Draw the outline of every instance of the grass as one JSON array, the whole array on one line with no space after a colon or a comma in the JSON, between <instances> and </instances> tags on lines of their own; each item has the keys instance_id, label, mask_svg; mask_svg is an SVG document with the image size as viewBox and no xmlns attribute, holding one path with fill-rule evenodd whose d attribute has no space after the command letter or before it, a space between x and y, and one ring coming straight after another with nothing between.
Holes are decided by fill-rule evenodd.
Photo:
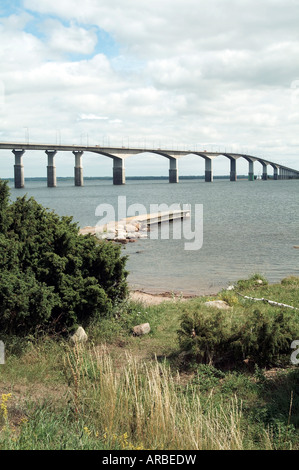
<instances>
[{"instance_id":1,"label":"grass","mask_svg":"<svg viewBox=\"0 0 299 470\"><path fill-rule=\"evenodd\" d=\"M262 450L299 449L299 370L290 364L282 368L265 368L229 365L220 369L213 366L192 361L180 350L177 333L183 311L196 310L204 311L206 296L185 301L168 302L155 306L146 306L139 303L128 302L117 309L114 318L90 326L88 330L89 342L84 345L72 346L68 341L57 338L4 338L6 349L6 363L0 366L0 449L42 449L47 450L66 449L131 450L173 450L178 449L237 450L258 449ZM262 283L255 282L262 277L257 275L248 280L240 281L232 291L221 291L215 298L224 300L234 308L228 312L242 321L245 312L255 308L257 303L243 298L237 292L254 297L262 297L299 307L299 277L290 277L275 285L269 285L264 278ZM149 321L152 331L144 337L133 337L131 333L133 325ZM258 302L259 307L274 315L281 309Z\"/></svg>"}]
</instances>

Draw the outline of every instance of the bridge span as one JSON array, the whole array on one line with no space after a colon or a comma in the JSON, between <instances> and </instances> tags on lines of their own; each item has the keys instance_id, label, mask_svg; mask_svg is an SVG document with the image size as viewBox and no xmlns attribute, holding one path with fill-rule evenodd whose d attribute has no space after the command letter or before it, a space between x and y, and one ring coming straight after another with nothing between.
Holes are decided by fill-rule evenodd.
<instances>
[{"instance_id":1,"label":"bridge span","mask_svg":"<svg viewBox=\"0 0 299 470\"><path fill-rule=\"evenodd\" d=\"M169 183L179 183L178 163L179 159L191 154L196 155L205 160L205 182L213 182L213 160L219 156L226 156L230 161L230 181L237 181L237 172L236 163L239 158L245 159L248 163L248 180L252 182L255 178L254 173L254 163L259 162L263 167L262 179L267 181L268 177L267 166L273 167L273 180L299 178L299 170L293 169L277 163L272 162L260 157L245 154L201 151L183 150L171 150L156 148L142 148L91 146L74 145L22 143L8 142L0 143L0 150L11 150L15 157L14 172L14 180L15 188L23 188L25 184L24 173L23 156L26 151L44 151L47 156L47 183L48 187L55 187L57 184L55 158L57 152L72 152L75 158L74 175L74 182L75 186L84 186L83 174L82 157L85 152L90 152L105 156L113 160L113 184L117 185L121 185L125 184L125 160L130 156L145 153L151 153L161 155L169 160Z\"/></svg>"}]
</instances>

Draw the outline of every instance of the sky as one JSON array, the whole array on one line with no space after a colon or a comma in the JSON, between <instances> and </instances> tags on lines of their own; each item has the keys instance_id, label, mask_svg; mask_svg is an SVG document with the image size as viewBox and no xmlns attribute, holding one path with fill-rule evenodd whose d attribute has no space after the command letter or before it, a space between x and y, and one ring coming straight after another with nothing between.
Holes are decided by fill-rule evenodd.
<instances>
[{"instance_id":1,"label":"sky","mask_svg":"<svg viewBox=\"0 0 299 470\"><path fill-rule=\"evenodd\" d=\"M0 0L0 142L17 142L152 147L246 153L299 169L299 0L85 0L81 3L77 0ZM126 176L168 176L168 159L152 154L143 154L126 159ZM83 155L84 176L112 176L112 159L87 152ZM23 157L26 176L46 176L46 153L27 151ZM191 155L179 160L179 175L204 174L204 159ZM57 176L73 176L74 156L70 153L58 152L56 156ZM0 150L0 177L13 177L14 158L11 151ZM214 163L214 175L229 174L229 159L218 156ZM249 166L243 158L237 161L237 173L246 174ZM255 163L255 173L261 173L261 164Z\"/></svg>"}]
</instances>

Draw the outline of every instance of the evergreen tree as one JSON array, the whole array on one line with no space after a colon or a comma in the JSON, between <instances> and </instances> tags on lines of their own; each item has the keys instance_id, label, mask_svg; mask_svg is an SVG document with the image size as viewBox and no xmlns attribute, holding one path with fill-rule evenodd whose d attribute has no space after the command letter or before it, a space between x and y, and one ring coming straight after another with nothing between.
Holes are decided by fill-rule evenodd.
<instances>
[{"instance_id":1,"label":"evergreen tree","mask_svg":"<svg viewBox=\"0 0 299 470\"><path fill-rule=\"evenodd\" d=\"M10 204L7 182L0 181L0 330L16 333L25 333L36 328L52 328L61 331L74 325L78 322L85 324L93 318L99 318L110 314L115 303L125 298L127 294L127 273L125 269L126 257L121 256L120 247L108 242L100 242L92 235L80 236L77 224L73 223L71 217L60 217L53 212L46 209L32 198L23 197Z\"/></svg>"}]
</instances>

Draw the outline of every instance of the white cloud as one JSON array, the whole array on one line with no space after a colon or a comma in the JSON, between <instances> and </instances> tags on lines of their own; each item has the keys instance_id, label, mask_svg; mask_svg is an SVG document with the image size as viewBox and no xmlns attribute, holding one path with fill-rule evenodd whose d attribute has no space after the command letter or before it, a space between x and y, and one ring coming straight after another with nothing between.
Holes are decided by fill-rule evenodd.
<instances>
[{"instance_id":1,"label":"white cloud","mask_svg":"<svg viewBox=\"0 0 299 470\"><path fill-rule=\"evenodd\" d=\"M92 114L81 114L78 119L81 120L107 120L110 118L103 116L99 116Z\"/></svg>"},{"instance_id":2,"label":"white cloud","mask_svg":"<svg viewBox=\"0 0 299 470\"><path fill-rule=\"evenodd\" d=\"M84 6L77 1L23 0L24 9L0 20L0 82L5 90L5 113L0 114L3 140L24 139L24 127L29 128L32 141L56 140L58 129L64 142L80 143L83 135L88 136L90 144L105 140L118 144L124 140L193 145L221 148L227 146L253 153L263 152L264 157L295 163L296 147L299 143L298 132L299 120L298 63L299 45L298 34L299 4L291 0L226 0L183 0L153 0L149 2L142 0L85 0ZM105 38L98 35L99 31L104 31L112 42L116 41L120 54L111 56L105 50Z\"/></svg>"},{"instance_id":3,"label":"white cloud","mask_svg":"<svg viewBox=\"0 0 299 470\"><path fill-rule=\"evenodd\" d=\"M94 29L86 29L78 26L72 23L69 27L66 27L56 20L50 19L42 24L43 33L46 35L49 48L56 52L61 53L90 54L93 52L97 42L97 36Z\"/></svg>"}]
</instances>

